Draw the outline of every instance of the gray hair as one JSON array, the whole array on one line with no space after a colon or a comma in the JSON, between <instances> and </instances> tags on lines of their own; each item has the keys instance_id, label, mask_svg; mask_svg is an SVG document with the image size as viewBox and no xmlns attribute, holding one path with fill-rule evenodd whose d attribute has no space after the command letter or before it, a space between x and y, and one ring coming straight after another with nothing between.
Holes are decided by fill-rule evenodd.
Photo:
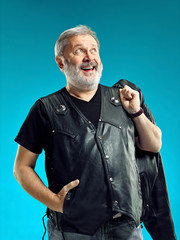
<instances>
[{"instance_id":1,"label":"gray hair","mask_svg":"<svg viewBox=\"0 0 180 240\"><path fill-rule=\"evenodd\" d=\"M93 31L88 27L84 25L79 25L79 26L69 29L65 31L61 34L56 42L55 47L55 56L58 56L63 57L63 54L65 46L67 46L68 42L68 38L71 37L79 35L90 35L96 40L98 47L98 49L100 45L95 32Z\"/></svg>"}]
</instances>

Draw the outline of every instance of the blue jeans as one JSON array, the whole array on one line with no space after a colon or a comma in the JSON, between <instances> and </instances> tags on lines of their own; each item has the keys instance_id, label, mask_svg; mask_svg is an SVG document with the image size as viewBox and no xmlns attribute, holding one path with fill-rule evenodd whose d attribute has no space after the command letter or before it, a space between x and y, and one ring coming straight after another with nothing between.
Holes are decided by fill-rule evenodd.
<instances>
[{"instance_id":1,"label":"blue jeans","mask_svg":"<svg viewBox=\"0 0 180 240\"><path fill-rule=\"evenodd\" d=\"M121 219L121 217L119 218L113 219L107 222L92 236L82 234L66 232L59 231L54 225L50 219L49 218L47 224L48 234L48 239L51 240L143 240L142 231L140 226L136 228L134 221L130 219L129 220L125 219Z\"/></svg>"}]
</instances>

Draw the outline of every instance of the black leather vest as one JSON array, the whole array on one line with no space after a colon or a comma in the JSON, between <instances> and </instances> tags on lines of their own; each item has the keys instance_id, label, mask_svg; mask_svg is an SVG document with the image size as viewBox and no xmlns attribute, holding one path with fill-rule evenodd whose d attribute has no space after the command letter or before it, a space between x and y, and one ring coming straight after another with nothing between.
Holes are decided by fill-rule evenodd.
<instances>
[{"instance_id":1,"label":"black leather vest","mask_svg":"<svg viewBox=\"0 0 180 240\"><path fill-rule=\"evenodd\" d=\"M137 225L139 225L142 211L142 200L139 176L135 156L134 124L122 107L119 95L119 89L107 87L100 85L101 89L101 112L97 130L94 126L78 109L64 89L41 99L47 111L52 128L53 140L53 148L51 154L46 155L46 171L50 189L54 192L59 192L62 187L71 181L76 179L80 179L80 184L69 192L64 202L64 214L57 213L59 224L63 231L77 232L87 234L94 234L97 229L114 215L120 212L133 218Z\"/></svg>"}]
</instances>

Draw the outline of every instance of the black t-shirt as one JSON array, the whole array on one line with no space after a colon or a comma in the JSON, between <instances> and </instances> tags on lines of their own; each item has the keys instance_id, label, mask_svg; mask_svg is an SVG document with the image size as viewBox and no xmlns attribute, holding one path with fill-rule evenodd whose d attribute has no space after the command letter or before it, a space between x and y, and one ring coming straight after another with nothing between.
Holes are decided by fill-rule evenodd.
<instances>
[{"instance_id":1,"label":"black t-shirt","mask_svg":"<svg viewBox=\"0 0 180 240\"><path fill-rule=\"evenodd\" d=\"M95 94L92 99L88 102L77 98L72 96L68 93L71 98L76 105L79 109L85 116L88 120L92 122L97 129L97 127L100 115L100 111L101 103L100 105L101 99L100 88L99 86Z\"/></svg>"},{"instance_id":2,"label":"black t-shirt","mask_svg":"<svg viewBox=\"0 0 180 240\"><path fill-rule=\"evenodd\" d=\"M16 138L15 139L16 142L32 152L39 154L41 153L43 148L46 152L47 152L51 151L52 141L52 131L49 119L45 108L43 104L39 99L32 107L21 128ZM96 128L97 128L99 117L100 116L101 98L100 87L98 87L98 89L92 99L88 102L78 99L70 95L71 98L78 108L84 115L87 119L93 123Z\"/></svg>"}]
</instances>

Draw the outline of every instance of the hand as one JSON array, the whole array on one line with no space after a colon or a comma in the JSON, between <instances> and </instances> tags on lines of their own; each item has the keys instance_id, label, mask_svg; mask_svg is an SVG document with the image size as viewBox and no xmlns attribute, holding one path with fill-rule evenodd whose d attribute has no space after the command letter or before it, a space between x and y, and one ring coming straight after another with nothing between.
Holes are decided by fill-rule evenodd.
<instances>
[{"instance_id":1,"label":"hand","mask_svg":"<svg viewBox=\"0 0 180 240\"><path fill-rule=\"evenodd\" d=\"M120 92L120 97L123 107L129 114L133 114L139 111L140 109L140 103L139 92L134 90L128 86L126 85L125 84L124 88L119 90Z\"/></svg>"},{"instance_id":2,"label":"hand","mask_svg":"<svg viewBox=\"0 0 180 240\"><path fill-rule=\"evenodd\" d=\"M68 192L69 191L74 188L78 186L79 184L79 180L77 180L79 179L75 180L69 183L62 188L56 195L58 198L58 211L62 213L63 213L63 210L64 200L66 196L66 195Z\"/></svg>"}]
</instances>

